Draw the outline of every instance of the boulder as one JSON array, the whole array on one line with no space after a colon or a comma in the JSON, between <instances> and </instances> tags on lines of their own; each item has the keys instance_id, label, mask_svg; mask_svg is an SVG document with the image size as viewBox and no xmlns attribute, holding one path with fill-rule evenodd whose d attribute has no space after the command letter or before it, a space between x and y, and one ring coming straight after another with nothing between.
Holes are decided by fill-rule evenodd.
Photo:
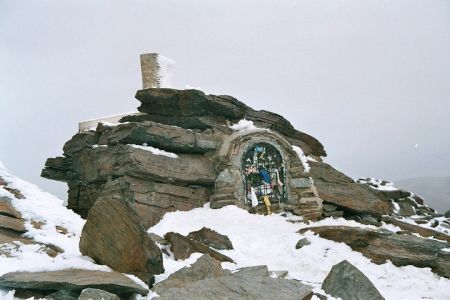
<instances>
[{"instance_id":1,"label":"boulder","mask_svg":"<svg viewBox=\"0 0 450 300\"><path fill-rule=\"evenodd\" d=\"M78 299L79 300L120 300L120 298L116 295L99 289L91 288L85 288L81 293Z\"/></svg>"},{"instance_id":2,"label":"boulder","mask_svg":"<svg viewBox=\"0 0 450 300\"><path fill-rule=\"evenodd\" d=\"M153 276L164 272L162 259L162 255L158 247L148 236L146 231L140 221L139 216L131 204L119 197L106 197L98 199L89 212L88 217L82 231L80 242L80 250L82 254L89 256L94 259L97 263L104 264L119 272L133 274L145 281L149 282Z\"/></svg>"},{"instance_id":3,"label":"boulder","mask_svg":"<svg viewBox=\"0 0 450 300\"><path fill-rule=\"evenodd\" d=\"M187 237L191 239L204 244L212 248L219 250L228 250L233 249L232 244L227 235L222 235L215 231L205 227L201 228L203 229L189 233Z\"/></svg>"},{"instance_id":4,"label":"boulder","mask_svg":"<svg viewBox=\"0 0 450 300\"><path fill-rule=\"evenodd\" d=\"M297 249L301 249L302 247L310 245L311 243L307 238L304 238L300 239L297 243L295 247Z\"/></svg>"},{"instance_id":5,"label":"boulder","mask_svg":"<svg viewBox=\"0 0 450 300\"><path fill-rule=\"evenodd\" d=\"M369 187L368 185L356 183L350 178L335 169L329 165L324 163L311 161L309 163L311 167L310 174L313 179L320 198L327 202L357 213L363 213L377 215L389 214L393 212L390 202L383 194Z\"/></svg>"},{"instance_id":6,"label":"boulder","mask_svg":"<svg viewBox=\"0 0 450 300\"><path fill-rule=\"evenodd\" d=\"M377 264L381 264L389 260L396 266L402 266L411 265L422 268L428 267L437 274L444 277L450 277L450 259L438 255L442 249L450 247L450 243L423 238L412 235L398 235L386 230L378 231L355 227L341 226L323 226L319 227L310 227L299 230L299 233L303 233L309 230L319 235L320 237L338 242L343 242L352 248L352 250L360 252Z\"/></svg>"},{"instance_id":7,"label":"boulder","mask_svg":"<svg viewBox=\"0 0 450 300\"><path fill-rule=\"evenodd\" d=\"M232 273L227 270L223 270L221 266L221 262L213 258L209 254L205 254L189 267L186 267L179 270L172 274L165 280L156 284L152 289L155 292L159 294L160 292L170 288L178 288L183 287L192 282L202 280L208 278L215 278L227 275Z\"/></svg>"},{"instance_id":8,"label":"boulder","mask_svg":"<svg viewBox=\"0 0 450 300\"><path fill-rule=\"evenodd\" d=\"M336 298L340 297L341 299L350 300L384 300L384 297L379 292L368 278L359 270L347 261L345 260L335 265L334 265L322 284L322 290Z\"/></svg>"},{"instance_id":9,"label":"boulder","mask_svg":"<svg viewBox=\"0 0 450 300\"><path fill-rule=\"evenodd\" d=\"M22 289L44 291L52 291L65 290L80 293L83 289L91 287L101 289L118 295L127 297L136 293L144 295L148 295L148 290L139 285L123 274L116 272L108 272L77 269L65 269L67 270L36 272L14 272L5 274L0 277L0 286L5 288Z\"/></svg>"},{"instance_id":10,"label":"boulder","mask_svg":"<svg viewBox=\"0 0 450 300\"><path fill-rule=\"evenodd\" d=\"M203 244L185 237L178 233L173 232L169 232L163 237L171 244L170 249L174 255L174 258L177 260L181 259L182 260L189 258L191 254L197 252L201 253L208 254L215 259L224 262L230 262L235 263L232 259L214 250Z\"/></svg>"},{"instance_id":11,"label":"boulder","mask_svg":"<svg viewBox=\"0 0 450 300\"><path fill-rule=\"evenodd\" d=\"M187 282L182 286L157 290L161 300L172 299L200 300L213 299L243 299L266 300L273 299L288 300L309 300L312 296L312 288L299 282L299 281L280 278L271 278L266 266L251 267L243 268L234 273L215 277L209 277L191 282Z\"/></svg>"}]
</instances>

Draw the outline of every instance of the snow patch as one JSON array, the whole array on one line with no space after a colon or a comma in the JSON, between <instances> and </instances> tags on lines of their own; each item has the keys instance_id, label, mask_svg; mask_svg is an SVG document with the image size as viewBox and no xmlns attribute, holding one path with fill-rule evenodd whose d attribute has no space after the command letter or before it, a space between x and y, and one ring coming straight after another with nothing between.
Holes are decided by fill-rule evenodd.
<instances>
[{"instance_id":1,"label":"snow patch","mask_svg":"<svg viewBox=\"0 0 450 300\"><path fill-rule=\"evenodd\" d=\"M308 159L304 154L303 150L299 147L295 145L292 145L292 148L297 154L300 159L306 173L307 173L310 171L310 167L308 161Z\"/></svg>"},{"instance_id":2,"label":"snow patch","mask_svg":"<svg viewBox=\"0 0 450 300\"><path fill-rule=\"evenodd\" d=\"M243 131L254 130L259 128L254 125L253 121L247 120L245 119L246 118L242 119L237 123L230 126L228 127L231 128L233 130L241 132Z\"/></svg>"},{"instance_id":3,"label":"snow patch","mask_svg":"<svg viewBox=\"0 0 450 300\"><path fill-rule=\"evenodd\" d=\"M148 145L144 143L144 145L127 144L130 146L134 148L143 149L141 150L149 151L155 155L160 155L172 158L178 158L178 155L174 153L165 151L160 149L149 146L146 146Z\"/></svg>"}]
</instances>

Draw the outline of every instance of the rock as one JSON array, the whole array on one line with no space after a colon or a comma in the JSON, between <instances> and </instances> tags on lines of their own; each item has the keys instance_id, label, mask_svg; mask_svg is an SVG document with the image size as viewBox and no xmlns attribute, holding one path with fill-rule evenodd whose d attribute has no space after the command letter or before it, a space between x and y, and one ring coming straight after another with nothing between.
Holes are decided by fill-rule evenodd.
<instances>
[{"instance_id":1,"label":"rock","mask_svg":"<svg viewBox=\"0 0 450 300\"><path fill-rule=\"evenodd\" d=\"M141 145L146 144L157 148L180 153L204 153L210 151L216 150L220 144L220 136L216 134L210 133L197 132L179 127L167 125L150 121L136 123L135 122L122 124L116 126L106 127L102 133L98 142L101 145L107 145L111 146L118 143L123 144L132 144Z\"/></svg>"},{"instance_id":2,"label":"rock","mask_svg":"<svg viewBox=\"0 0 450 300\"><path fill-rule=\"evenodd\" d=\"M91 288L87 288L83 290L82 291L78 299L79 300L120 300L120 298L116 295L99 289Z\"/></svg>"},{"instance_id":3,"label":"rock","mask_svg":"<svg viewBox=\"0 0 450 300\"><path fill-rule=\"evenodd\" d=\"M416 214L415 210L413 206L410 201L411 200L405 199L401 199L397 200L398 205L399 203L400 209L398 215L403 216L411 216Z\"/></svg>"},{"instance_id":4,"label":"rock","mask_svg":"<svg viewBox=\"0 0 450 300\"><path fill-rule=\"evenodd\" d=\"M0 198L0 215L3 215L19 219L21 218L21 214L15 209L11 203L12 200L10 198L3 196L1 197Z\"/></svg>"},{"instance_id":5,"label":"rock","mask_svg":"<svg viewBox=\"0 0 450 300\"><path fill-rule=\"evenodd\" d=\"M72 137L69 141L67 141L63 147L64 156L68 157L77 156L82 150L90 148L94 145L98 144L99 137L99 133L93 130L85 131L79 132Z\"/></svg>"},{"instance_id":6,"label":"rock","mask_svg":"<svg viewBox=\"0 0 450 300\"><path fill-rule=\"evenodd\" d=\"M394 189L396 190L380 190L381 193L385 195L388 199L396 200L409 197L410 195L411 197L411 193L407 191L399 189Z\"/></svg>"},{"instance_id":7,"label":"rock","mask_svg":"<svg viewBox=\"0 0 450 300\"><path fill-rule=\"evenodd\" d=\"M87 255L94 259L97 263L108 265L113 269L120 272L135 275L148 283L153 276L164 272L161 252L156 244L150 240L144 228L141 223L138 215L132 205L119 197L107 197L98 199L90 211L86 222L83 228L80 240L80 250L83 255Z\"/></svg>"},{"instance_id":8,"label":"rock","mask_svg":"<svg viewBox=\"0 0 450 300\"><path fill-rule=\"evenodd\" d=\"M295 248L298 249L302 248L302 247L310 245L311 243L307 238L303 238L299 240L296 245Z\"/></svg>"},{"instance_id":9,"label":"rock","mask_svg":"<svg viewBox=\"0 0 450 300\"><path fill-rule=\"evenodd\" d=\"M161 300L174 299L198 300L215 299L254 299L269 300L278 299L283 300L292 299L299 299L306 300L312 298L312 288L299 282L299 281L280 278L271 278L266 266L256 266L256 267L241 268L238 272L212 278L207 278L187 283L181 287L176 287L157 290Z\"/></svg>"},{"instance_id":10,"label":"rock","mask_svg":"<svg viewBox=\"0 0 450 300\"><path fill-rule=\"evenodd\" d=\"M170 244L170 249L174 255L175 260L183 259L182 260L189 258L191 254L197 252L201 253L208 254L215 259L224 262L230 262L235 263L232 259L214 250L203 244L190 239L185 237L180 234L172 232L168 232L164 237Z\"/></svg>"},{"instance_id":11,"label":"rock","mask_svg":"<svg viewBox=\"0 0 450 300\"><path fill-rule=\"evenodd\" d=\"M203 229L189 233L187 237L191 239L206 245L209 247L219 250L228 250L233 249L232 244L227 235L222 235L215 231L205 227L201 228Z\"/></svg>"},{"instance_id":12,"label":"rock","mask_svg":"<svg viewBox=\"0 0 450 300\"><path fill-rule=\"evenodd\" d=\"M313 179L320 198L327 202L357 213L362 213L376 215L380 215L389 214L393 211L389 200L384 195L364 184L355 183L352 179L331 167L330 165L319 162L309 162L311 167L310 174Z\"/></svg>"},{"instance_id":13,"label":"rock","mask_svg":"<svg viewBox=\"0 0 450 300\"><path fill-rule=\"evenodd\" d=\"M22 237L20 232L0 228L0 244L12 244L16 250L19 247L16 242L18 242L29 245L40 245L40 250L38 251L43 251L47 253L51 257L55 257L59 254L64 252L63 250L56 246L50 244L46 244L38 243L33 240L28 238ZM11 253L6 249L0 249L0 254L7 256Z\"/></svg>"},{"instance_id":14,"label":"rock","mask_svg":"<svg viewBox=\"0 0 450 300\"><path fill-rule=\"evenodd\" d=\"M24 222L22 219L17 219L17 218L4 215L0 215L0 228L9 229L9 230L13 230L20 233L24 233L27 231L25 227Z\"/></svg>"},{"instance_id":15,"label":"rock","mask_svg":"<svg viewBox=\"0 0 450 300\"><path fill-rule=\"evenodd\" d=\"M78 300L78 293L76 293L72 291L65 290L61 290L59 291L46 296L45 297L44 299L53 300Z\"/></svg>"},{"instance_id":16,"label":"rock","mask_svg":"<svg viewBox=\"0 0 450 300\"><path fill-rule=\"evenodd\" d=\"M84 289L89 287L101 289L125 297L136 293L144 295L148 295L148 290L137 284L126 276L117 272L108 272L77 269L65 269L67 270L36 272L19 272L7 273L0 277L0 287L19 289L27 289L43 291L48 291L61 290L72 291L78 293Z\"/></svg>"},{"instance_id":17,"label":"rock","mask_svg":"<svg viewBox=\"0 0 450 300\"><path fill-rule=\"evenodd\" d=\"M301 229L298 233L303 233L309 230L317 234L321 237L338 242L343 242L352 248L352 250L360 252L377 264L381 264L389 260L396 266L402 266L411 265L422 268L428 267L437 274L444 277L450 277L450 260L437 255L442 249L450 247L450 243L425 238L421 238L413 235L398 235L386 230L382 231L369 230L356 227L340 226L323 226L319 227L312 227Z\"/></svg>"},{"instance_id":18,"label":"rock","mask_svg":"<svg viewBox=\"0 0 450 300\"><path fill-rule=\"evenodd\" d=\"M178 288L183 287L188 284L195 281L202 280L208 278L214 278L231 274L231 272L227 270L222 269L220 261L213 258L208 254L205 254L189 267L186 267L179 270L172 274L165 280L155 285L155 286L151 289L157 293L164 290L175 287Z\"/></svg>"},{"instance_id":19,"label":"rock","mask_svg":"<svg viewBox=\"0 0 450 300\"><path fill-rule=\"evenodd\" d=\"M337 208L337 206L336 205L324 203L323 206L323 210L326 212L332 212L336 210Z\"/></svg>"},{"instance_id":20,"label":"rock","mask_svg":"<svg viewBox=\"0 0 450 300\"><path fill-rule=\"evenodd\" d=\"M168 243L165 239L158 235L154 233L150 232L149 231L148 235L151 240L156 243L158 243L162 245L167 245Z\"/></svg>"},{"instance_id":21,"label":"rock","mask_svg":"<svg viewBox=\"0 0 450 300\"><path fill-rule=\"evenodd\" d=\"M362 299L367 300L382 300L384 298L378 291L369 279L359 270L347 261L345 260L333 266L330 272L325 279L322 285L322 290L336 298L339 297L346 300L358 300Z\"/></svg>"},{"instance_id":22,"label":"rock","mask_svg":"<svg viewBox=\"0 0 450 300\"><path fill-rule=\"evenodd\" d=\"M450 210L447 210L445 213L445 217L448 218L450 218Z\"/></svg>"},{"instance_id":23,"label":"rock","mask_svg":"<svg viewBox=\"0 0 450 300\"><path fill-rule=\"evenodd\" d=\"M326 218L327 217L339 218L344 216L344 212L343 211L339 211L325 212L324 210L323 214Z\"/></svg>"},{"instance_id":24,"label":"rock","mask_svg":"<svg viewBox=\"0 0 450 300\"><path fill-rule=\"evenodd\" d=\"M138 110L147 114L147 118L157 122L191 128L194 124L196 128L206 128L198 126L202 123L209 127L208 121L201 120L202 117L215 117L215 127L219 127L218 124L226 125L227 120L234 122L244 118L254 121L257 126L274 130L292 139L297 140L304 144L302 148L306 150L306 155L311 154L317 156L326 156L326 153L321 143L311 136L299 131L295 130L291 123L281 116L267 111L256 111L230 96L224 96L206 95L202 92L197 90L186 90L164 89L161 88L157 89L149 89L141 90L136 93L136 98L142 103ZM170 122L171 119L181 119L181 122L176 124L164 122ZM222 120L222 123L217 124L217 120ZM137 121L135 117L132 121Z\"/></svg>"},{"instance_id":25,"label":"rock","mask_svg":"<svg viewBox=\"0 0 450 300\"><path fill-rule=\"evenodd\" d=\"M399 220L392 217L386 216L382 216L382 221L392 224L401 228L401 229L416 233L424 237L432 237L449 242L450 242L450 236L444 233L438 231L423 227L408 223Z\"/></svg>"}]
</instances>

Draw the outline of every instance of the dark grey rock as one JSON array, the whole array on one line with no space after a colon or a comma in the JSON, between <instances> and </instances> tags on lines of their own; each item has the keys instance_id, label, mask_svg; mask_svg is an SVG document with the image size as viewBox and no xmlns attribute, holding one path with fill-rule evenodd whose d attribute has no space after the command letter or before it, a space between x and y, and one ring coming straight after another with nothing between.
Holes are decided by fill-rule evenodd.
<instances>
[{"instance_id":1,"label":"dark grey rock","mask_svg":"<svg viewBox=\"0 0 450 300\"><path fill-rule=\"evenodd\" d=\"M450 218L450 210L447 210L445 213L445 217L448 218Z\"/></svg>"},{"instance_id":2,"label":"dark grey rock","mask_svg":"<svg viewBox=\"0 0 450 300\"><path fill-rule=\"evenodd\" d=\"M337 298L339 297L345 300L382 300L384 298L378 291L368 278L360 271L346 260L345 260L332 267L330 272L325 279L322 285L322 289L327 293Z\"/></svg>"},{"instance_id":3,"label":"dark grey rock","mask_svg":"<svg viewBox=\"0 0 450 300\"><path fill-rule=\"evenodd\" d=\"M184 299L188 300L193 299L203 300L210 299L235 299L274 300L272 299L291 300L308 300L312 295L312 288L297 281L280 278L273 278L269 277L269 272L266 266L256 266L241 269L234 273L216 277L203 279L186 283L184 286L157 290L161 300L174 299Z\"/></svg>"},{"instance_id":4,"label":"dark grey rock","mask_svg":"<svg viewBox=\"0 0 450 300\"><path fill-rule=\"evenodd\" d=\"M296 245L295 248L298 249L302 248L302 247L310 245L311 243L307 238L303 238L299 240Z\"/></svg>"},{"instance_id":5,"label":"dark grey rock","mask_svg":"<svg viewBox=\"0 0 450 300\"><path fill-rule=\"evenodd\" d=\"M336 205L324 203L323 206L323 210L326 212L332 212L336 210L337 208L337 206Z\"/></svg>"},{"instance_id":6,"label":"dark grey rock","mask_svg":"<svg viewBox=\"0 0 450 300\"><path fill-rule=\"evenodd\" d=\"M61 290L59 291L46 296L45 297L44 299L53 300L78 300L78 293L71 291L63 290Z\"/></svg>"},{"instance_id":7,"label":"dark grey rock","mask_svg":"<svg viewBox=\"0 0 450 300\"><path fill-rule=\"evenodd\" d=\"M191 254L196 252L201 253L208 254L215 259L224 262L230 262L235 263L232 259L210 248L204 244L200 243L196 241L183 236L180 234L172 232L168 232L164 237L170 244L170 249L174 255L175 260L188 258Z\"/></svg>"},{"instance_id":8,"label":"dark grey rock","mask_svg":"<svg viewBox=\"0 0 450 300\"><path fill-rule=\"evenodd\" d=\"M204 227L202 229L189 233L187 237L217 250L228 250L233 249L233 245L228 237L208 228Z\"/></svg>"},{"instance_id":9,"label":"dark grey rock","mask_svg":"<svg viewBox=\"0 0 450 300\"><path fill-rule=\"evenodd\" d=\"M79 300L120 300L120 298L115 294L110 293L103 290L92 288L87 288L82 291L78 299Z\"/></svg>"}]
</instances>

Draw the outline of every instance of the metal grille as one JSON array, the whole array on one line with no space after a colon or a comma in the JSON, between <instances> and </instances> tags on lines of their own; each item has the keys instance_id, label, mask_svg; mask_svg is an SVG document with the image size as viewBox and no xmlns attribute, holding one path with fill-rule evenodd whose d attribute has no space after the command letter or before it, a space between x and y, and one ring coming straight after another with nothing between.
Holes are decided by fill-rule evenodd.
<instances>
[{"instance_id":1,"label":"metal grille","mask_svg":"<svg viewBox=\"0 0 450 300\"><path fill-rule=\"evenodd\" d=\"M256 194L259 203L262 203L263 196L268 196L271 203L286 202L285 171L285 164L278 150L273 146L267 143L259 143L254 145L245 152L242 161L242 167L244 175L244 186L246 193L246 203L251 203L252 192Z\"/></svg>"}]
</instances>

